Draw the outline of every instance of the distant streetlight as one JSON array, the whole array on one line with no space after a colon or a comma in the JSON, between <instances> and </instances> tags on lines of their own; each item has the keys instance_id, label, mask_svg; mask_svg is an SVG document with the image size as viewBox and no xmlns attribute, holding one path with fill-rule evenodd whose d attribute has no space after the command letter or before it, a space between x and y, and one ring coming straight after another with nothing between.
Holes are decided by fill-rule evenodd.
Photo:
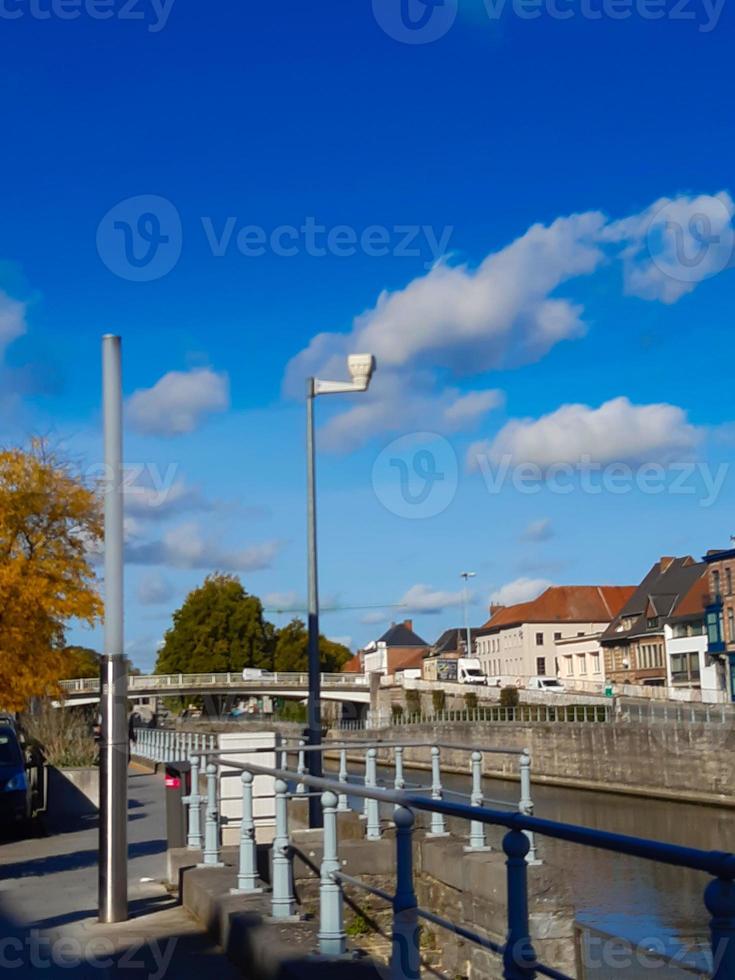
<instances>
[{"instance_id":1,"label":"distant streetlight","mask_svg":"<svg viewBox=\"0 0 735 980\"><path fill-rule=\"evenodd\" d=\"M308 667L309 683L307 737L308 745L318 745L321 739L319 623L316 520L315 453L314 422L314 400L317 395L359 392L366 391L376 366L375 359L372 354L354 354L347 357L347 365L352 381L328 381L311 377L307 379L307 556L308 582ZM313 828L322 826L322 813L318 795L310 794L309 799L309 825ZM307 752L309 774L318 777L322 777L322 760L319 751Z\"/></svg>"},{"instance_id":2,"label":"distant streetlight","mask_svg":"<svg viewBox=\"0 0 735 980\"><path fill-rule=\"evenodd\" d=\"M468 587L468 580L476 576L476 573L472 571L465 571L460 573L460 577L464 579L463 604L464 608L464 621L466 636L466 648L468 657L472 656L471 632L469 624L468 611L469 598Z\"/></svg>"}]
</instances>

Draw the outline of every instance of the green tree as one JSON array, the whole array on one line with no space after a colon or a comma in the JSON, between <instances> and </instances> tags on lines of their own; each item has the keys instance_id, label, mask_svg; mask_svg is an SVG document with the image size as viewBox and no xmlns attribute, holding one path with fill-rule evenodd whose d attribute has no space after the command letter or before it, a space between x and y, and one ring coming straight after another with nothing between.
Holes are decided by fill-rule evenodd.
<instances>
[{"instance_id":1,"label":"green tree","mask_svg":"<svg viewBox=\"0 0 735 980\"><path fill-rule=\"evenodd\" d=\"M90 678L100 676L100 656L95 650L81 646L71 645L64 648L63 654L65 659L64 678Z\"/></svg>"},{"instance_id":2,"label":"green tree","mask_svg":"<svg viewBox=\"0 0 735 980\"><path fill-rule=\"evenodd\" d=\"M203 585L190 592L183 604L173 615L173 624L167 632L156 662L156 673L241 671L245 667L271 668L273 659L272 640L263 617L262 604L257 597L248 594L236 576L216 573L207 577Z\"/></svg>"},{"instance_id":3,"label":"green tree","mask_svg":"<svg viewBox=\"0 0 735 980\"><path fill-rule=\"evenodd\" d=\"M306 671L308 667L308 634L304 623L298 619L294 619L277 632L274 655L274 669L278 671ZM344 664L352 657L351 651L345 646L330 640L321 635L319 642L321 668L323 672L339 672Z\"/></svg>"}]
</instances>

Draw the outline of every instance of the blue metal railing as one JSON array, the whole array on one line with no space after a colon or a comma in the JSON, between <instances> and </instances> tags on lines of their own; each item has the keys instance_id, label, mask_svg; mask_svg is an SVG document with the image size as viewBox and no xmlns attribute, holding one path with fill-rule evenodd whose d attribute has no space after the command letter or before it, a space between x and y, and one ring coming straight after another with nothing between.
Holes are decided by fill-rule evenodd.
<instances>
[{"instance_id":1,"label":"blue metal railing","mask_svg":"<svg viewBox=\"0 0 735 980\"><path fill-rule=\"evenodd\" d=\"M192 794L189 798L189 848L204 848L203 862L211 867L220 864L219 813L215 764L222 755L228 769L241 770L243 783L239 891L249 893L256 890L255 838L252 829L252 778L258 774L275 780L276 828L273 850L272 914L277 918L293 913L294 903L289 843L287 802L290 786L299 783L305 792L321 790L324 819L324 861L321 871L320 898L320 947L325 956L343 952L346 946L342 917L342 890L334 885L341 882L359 887L393 903L393 950L391 965L392 980L415 980L419 975L418 918L424 918L502 956L505 980L528 980L538 975L567 980L566 975L538 961L529 933L527 868L530 844L533 834L705 873L712 877L704 892L704 903L710 915L712 980L735 980L735 855L729 852L707 851L535 817L527 809L509 810L449 800L436 793L434 777L431 797L407 788L383 789L374 784L372 767L365 784L346 782L342 764L339 778L311 777L303 764L306 747L269 749L281 753L282 764L293 751L300 757L297 769L261 766L250 762L237 762L232 753L195 748L192 752ZM419 907L413 887L412 837L415 810L432 814L432 830L444 826L433 819L449 817L471 822L470 841L478 841L477 829L492 826L506 828L502 843L506 859L508 915L507 940L502 946ZM373 837L379 837L379 803L392 804L396 835L396 890L393 897L341 872L337 855L337 814L349 795L371 802ZM204 765L208 774L204 836L199 826L199 774ZM325 743L314 750L347 750L337 744ZM403 782L402 761L396 768L396 786ZM472 757L474 774L478 760Z\"/></svg>"}]
</instances>

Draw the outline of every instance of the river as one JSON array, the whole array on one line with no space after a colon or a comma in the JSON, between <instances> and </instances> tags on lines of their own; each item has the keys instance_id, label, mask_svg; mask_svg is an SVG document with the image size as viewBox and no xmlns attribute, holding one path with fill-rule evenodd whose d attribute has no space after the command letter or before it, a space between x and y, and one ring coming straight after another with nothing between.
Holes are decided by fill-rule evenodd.
<instances>
[{"instance_id":1,"label":"river","mask_svg":"<svg viewBox=\"0 0 735 980\"><path fill-rule=\"evenodd\" d=\"M668 955L681 956L703 966L702 951L708 949L709 935L708 915L703 902L703 892L709 879L705 874L545 838L537 837L538 856L565 876L578 922L591 929L661 950L665 947ZM533 787L535 816L710 850L735 851L734 812L729 809L537 785ZM519 783L486 778L482 786L486 799L518 803ZM469 776L446 774L442 778L447 798L470 793ZM413 785L427 786L431 779L427 772L407 769L406 778ZM488 827L488 844L500 849L502 830ZM391 787L394 773L387 769L379 771L379 779ZM643 969L641 975L651 975L651 969ZM663 978L661 971L654 970L655 977Z\"/></svg>"}]
</instances>

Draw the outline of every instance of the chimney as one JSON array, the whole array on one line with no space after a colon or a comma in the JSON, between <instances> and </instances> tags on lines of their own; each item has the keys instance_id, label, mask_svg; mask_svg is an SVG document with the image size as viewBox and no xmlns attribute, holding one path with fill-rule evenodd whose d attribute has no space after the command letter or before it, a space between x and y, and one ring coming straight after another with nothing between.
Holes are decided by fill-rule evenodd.
<instances>
[{"instance_id":1,"label":"chimney","mask_svg":"<svg viewBox=\"0 0 735 980\"><path fill-rule=\"evenodd\" d=\"M408 630L413 631L413 623L412 619L406 619L403 624Z\"/></svg>"},{"instance_id":2,"label":"chimney","mask_svg":"<svg viewBox=\"0 0 735 980\"><path fill-rule=\"evenodd\" d=\"M676 559L673 557L665 556L660 558L660 571L662 574L667 571L667 570Z\"/></svg>"},{"instance_id":3,"label":"chimney","mask_svg":"<svg viewBox=\"0 0 735 980\"><path fill-rule=\"evenodd\" d=\"M489 607L489 611L491 619L496 613L505 608L504 604L498 603L491 603Z\"/></svg>"}]
</instances>

